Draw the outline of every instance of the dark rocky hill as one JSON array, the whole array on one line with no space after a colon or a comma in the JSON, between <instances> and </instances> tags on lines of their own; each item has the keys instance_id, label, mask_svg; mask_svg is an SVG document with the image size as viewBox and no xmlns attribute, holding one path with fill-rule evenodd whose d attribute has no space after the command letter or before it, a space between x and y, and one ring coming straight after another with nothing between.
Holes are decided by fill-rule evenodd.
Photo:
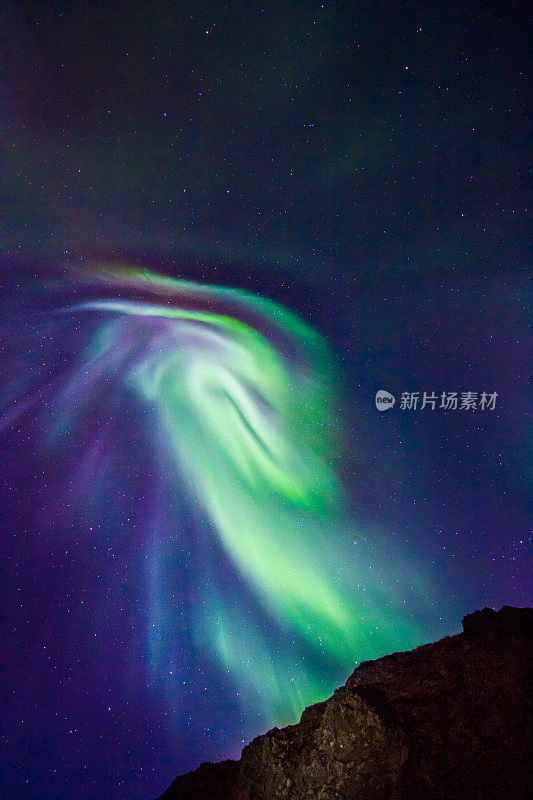
<instances>
[{"instance_id":1,"label":"dark rocky hill","mask_svg":"<svg viewBox=\"0 0 533 800\"><path fill-rule=\"evenodd\" d=\"M464 617L462 633L416 649L360 664L348 680L330 699L304 710L300 723L259 736L242 750L241 760L202 765L195 771L177 778L159 800L462 800L525 800L531 796L531 766L533 762L531 728L531 670L533 609L505 607L498 612L487 608Z\"/></svg>"}]
</instances>

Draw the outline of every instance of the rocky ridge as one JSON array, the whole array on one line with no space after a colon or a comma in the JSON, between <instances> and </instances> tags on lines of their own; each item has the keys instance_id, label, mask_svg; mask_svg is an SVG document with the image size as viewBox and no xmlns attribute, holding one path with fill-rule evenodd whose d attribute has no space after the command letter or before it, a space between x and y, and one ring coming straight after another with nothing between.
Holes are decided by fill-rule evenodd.
<instances>
[{"instance_id":1,"label":"rocky ridge","mask_svg":"<svg viewBox=\"0 0 533 800\"><path fill-rule=\"evenodd\" d=\"M463 633L409 651L390 655L358 666L343 687L336 690L331 698L306 709L298 724L281 729L276 728L255 739L242 750L241 760L202 764L197 770L177 778L158 800L459 800L525 800L530 797L532 753L531 720L531 670L533 610L505 607L498 612L486 608L463 618Z\"/></svg>"}]
</instances>

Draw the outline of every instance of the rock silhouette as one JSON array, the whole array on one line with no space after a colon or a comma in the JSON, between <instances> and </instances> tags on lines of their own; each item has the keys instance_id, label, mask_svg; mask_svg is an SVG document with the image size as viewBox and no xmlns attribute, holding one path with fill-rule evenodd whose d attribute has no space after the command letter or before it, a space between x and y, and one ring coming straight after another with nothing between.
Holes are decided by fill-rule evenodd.
<instances>
[{"instance_id":1,"label":"rock silhouette","mask_svg":"<svg viewBox=\"0 0 533 800\"><path fill-rule=\"evenodd\" d=\"M197 770L177 778L158 800L460 800L525 800L531 796L533 753L531 731L531 670L533 609L506 607L497 612L486 608L463 618L463 633L406 652L396 653L358 666L344 686L336 690L331 698L304 710L300 723L259 736L243 749L240 760L201 765Z\"/></svg>"}]
</instances>

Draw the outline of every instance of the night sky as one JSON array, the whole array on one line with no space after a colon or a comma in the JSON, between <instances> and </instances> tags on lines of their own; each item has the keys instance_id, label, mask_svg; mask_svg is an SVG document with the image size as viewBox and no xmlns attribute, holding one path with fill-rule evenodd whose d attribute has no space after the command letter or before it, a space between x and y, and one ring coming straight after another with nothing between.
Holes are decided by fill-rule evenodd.
<instances>
[{"instance_id":1,"label":"night sky","mask_svg":"<svg viewBox=\"0 0 533 800\"><path fill-rule=\"evenodd\" d=\"M360 661L457 633L463 615L483 606L531 605L527 500L527 234L526 3L514 2L247 2L8 2L0 14L5 66L2 125L5 206L0 282L0 457L2 758L0 780L6 800L152 800L179 774L205 761L238 756L243 744L270 727L296 722L304 707L331 694ZM393 408L377 410L378 389L394 394Z\"/></svg>"}]
</instances>

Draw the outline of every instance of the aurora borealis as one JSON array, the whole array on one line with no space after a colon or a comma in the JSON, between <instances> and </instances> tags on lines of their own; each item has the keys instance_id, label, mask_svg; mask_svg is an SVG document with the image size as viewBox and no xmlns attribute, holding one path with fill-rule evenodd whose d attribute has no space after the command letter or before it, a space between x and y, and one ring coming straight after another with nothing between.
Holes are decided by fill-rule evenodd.
<instances>
[{"instance_id":1,"label":"aurora borealis","mask_svg":"<svg viewBox=\"0 0 533 800\"><path fill-rule=\"evenodd\" d=\"M90 721L77 722L90 744L92 705L123 715L119 727L128 732L129 705L135 714L147 704L169 750L169 769L191 767L208 752L213 758L235 755L242 743L263 729L296 721L304 707L330 694L360 661L414 646L449 631L450 619L479 591L463 552L459 574L435 561L440 532L416 538L416 522L408 536L376 506L371 519L364 517L364 490L368 458L357 459L357 472L347 481L350 458L346 387L338 358L314 329L281 305L250 292L159 275L138 265L95 264L77 268L43 270L46 280L28 281L28 296L6 283L2 342L12 342L4 351L3 407L0 424L8 452L21 453L14 465L5 460L6 486L26 485L23 502L6 504L9 519L27 520L14 541L31 573L48 565L52 574L30 591L41 598L33 609L45 657L52 647L63 652L50 678L51 707L57 716L55 670L68 674L67 692L85 687ZM447 495L435 492L431 519L458 512L446 509ZM485 510L475 512L482 531L495 510L484 493ZM396 502L395 478L379 488L383 498ZM423 452L412 420L412 457ZM370 407L352 425L363 428ZM70 714L77 717L80 696L76 694ZM401 479L407 487L415 478L410 470ZM478 420L490 430L491 416ZM386 462L376 467L386 477ZM86 777L77 778L82 793Z\"/></svg>"},{"instance_id":2,"label":"aurora borealis","mask_svg":"<svg viewBox=\"0 0 533 800\"><path fill-rule=\"evenodd\" d=\"M6 201L0 273L0 513L2 712L0 782L7 800L152 800L179 774L205 761L236 757L251 737L297 720L304 707L331 694L360 661L455 634L461 616L479 608L531 604L529 573L526 326L527 162L525 9L521 4L328 2L239 3L6 1L1 10L5 65L2 175ZM495 407L441 408L442 394L482 396L497 393ZM376 393L395 396L394 407L377 409ZM405 393L420 397L419 407L401 407ZM424 394L438 401L422 408Z\"/></svg>"},{"instance_id":3,"label":"aurora borealis","mask_svg":"<svg viewBox=\"0 0 533 800\"><path fill-rule=\"evenodd\" d=\"M168 495L190 505L199 536L215 540L219 558L237 573L230 587L219 575L214 555L204 555L196 567L199 578L193 602L182 596L180 576L172 571L172 548L184 548L191 534L181 516L160 505L151 517L141 555L149 561L145 594L146 658L154 684L163 679L171 712L179 713L180 690L172 676L179 673L181 637L189 635L193 650L207 651L217 667L227 672L238 696L254 707L264 725L293 721L304 706L320 700L361 659L419 643L424 614L420 597L419 621L410 619L397 602L405 593L397 564L379 583L368 576L368 554L354 548L355 529L343 506L343 491L335 470L342 437L335 401L335 372L325 342L293 314L274 303L240 291L200 285L127 268L101 269L70 275L61 289L63 297L97 294L93 299L61 306L44 315L42 336L53 340L54 321L61 317L63 335L69 338L65 320L85 331L87 342L78 355L78 365L52 380L48 391L28 392L35 405L20 397L21 414L36 413L43 431L43 445L59 459L64 446L77 449L69 484L77 487L72 509L81 501L85 510L105 500L117 502L105 464L111 447L127 462L130 453L121 438L120 419L97 425L115 392L137 407L158 472L149 478L138 475L137 497L154 496L163 484ZM14 401L0 421L3 428L19 414ZM186 606L185 623L173 616L180 603Z\"/></svg>"}]
</instances>

